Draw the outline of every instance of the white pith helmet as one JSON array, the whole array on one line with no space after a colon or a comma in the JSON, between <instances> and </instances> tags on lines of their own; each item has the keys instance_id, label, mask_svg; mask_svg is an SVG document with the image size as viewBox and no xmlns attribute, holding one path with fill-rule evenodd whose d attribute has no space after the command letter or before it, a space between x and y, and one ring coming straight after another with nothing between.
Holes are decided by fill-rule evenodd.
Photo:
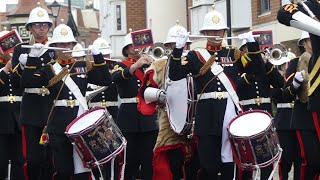
<instances>
[{"instance_id":1,"label":"white pith helmet","mask_svg":"<svg viewBox=\"0 0 320 180\"><path fill-rule=\"evenodd\" d=\"M310 36L308 32L306 31L302 31L301 36L297 43L299 46L303 46L303 44L302 44L304 39L306 39L310 38Z\"/></svg>"},{"instance_id":2,"label":"white pith helmet","mask_svg":"<svg viewBox=\"0 0 320 180\"><path fill-rule=\"evenodd\" d=\"M240 47L239 46L240 51L242 47L247 44L247 40L245 39L243 39Z\"/></svg>"},{"instance_id":3,"label":"white pith helmet","mask_svg":"<svg viewBox=\"0 0 320 180\"><path fill-rule=\"evenodd\" d=\"M97 45L95 46L102 48L107 48L105 49L100 49L100 53L103 55L107 55L112 53L112 49L111 51L110 46L108 42L108 41L100 36L100 37L97 38L93 43L93 45Z\"/></svg>"},{"instance_id":4,"label":"white pith helmet","mask_svg":"<svg viewBox=\"0 0 320 180\"><path fill-rule=\"evenodd\" d=\"M125 36L124 41L124 45L122 49L122 52L123 56L127 57L128 55L124 52L126 51L124 51L127 46L134 43L132 41L132 36L131 35L132 29L129 29L129 33Z\"/></svg>"},{"instance_id":5,"label":"white pith helmet","mask_svg":"<svg viewBox=\"0 0 320 180\"><path fill-rule=\"evenodd\" d=\"M52 26L52 22L49 17L48 12L44 9L40 7L40 2L38 2L38 7L35 8L30 12L28 21L25 26L27 30L29 30L28 26L33 23L47 23L49 24L49 28Z\"/></svg>"},{"instance_id":6,"label":"white pith helmet","mask_svg":"<svg viewBox=\"0 0 320 180\"><path fill-rule=\"evenodd\" d=\"M61 24L54 29L52 38L50 43L49 46L51 46L56 43L67 43L71 42L74 43L75 46L77 42L75 39L72 31L70 27L64 24Z\"/></svg>"},{"instance_id":7,"label":"white pith helmet","mask_svg":"<svg viewBox=\"0 0 320 180\"><path fill-rule=\"evenodd\" d=\"M212 11L209 12L205 15L202 29L200 29L200 33L203 33L203 31L208 30L227 30L229 29L226 24L225 20L223 16L219 11L215 10L215 6L213 3L212 7Z\"/></svg>"},{"instance_id":8,"label":"white pith helmet","mask_svg":"<svg viewBox=\"0 0 320 180\"><path fill-rule=\"evenodd\" d=\"M75 52L72 52L72 57L78 58L76 57L82 57L86 56L85 52L83 51L79 51ZM79 43L77 43L73 48L73 50L82 50L83 48L83 46Z\"/></svg>"},{"instance_id":9,"label":"white pith helmet","mask_svg":"<svg viewBox=\"0 0 320 180\"><path fill-rule=\"evenodd\" d=\"M179 34L186 34L187 32L186 28L185 28L179 24L179 20L177 20L176 23L176 25L170 28L167 35L167 38L164 44L165 45L169 43L176 43L176 36ZM190 39L188 37L187 43L191 43Z\"/></svg>"}]
</instances>

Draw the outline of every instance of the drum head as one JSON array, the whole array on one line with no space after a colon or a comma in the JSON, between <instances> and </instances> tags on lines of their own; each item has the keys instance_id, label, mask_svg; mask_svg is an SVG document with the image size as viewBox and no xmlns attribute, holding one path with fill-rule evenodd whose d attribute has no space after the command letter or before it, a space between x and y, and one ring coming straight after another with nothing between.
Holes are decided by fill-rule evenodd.
<instances>
[{"instance_id":1,"label":"drum head","mask_svg":"<svg viewBox=\"0 0 320 180\"><path fill-rule=\"evenodd\" d=\"M186 121L188 113L188 92L187 81L185 78L177 81L172 81L172 85L171 83L167 88L166 93L166 105L168 116L170 121L171 127L176 133L180 133L183 129L186 123Z\"/></svg>"},{"instance_id":2,"label":"drum head","mask_svg":"<svg viewBox=\"0 0 320 180\"><path fill-rule=\"evenodd\" d=\"M265 130L270 126L271 122L271 118L269 114L268 113L260 112L246 112L242 114L241 114L234 119L230 124L229 128L229 132L233 135L238 136L250 136L255 135Z\"/></svg>"},{"instance_id":3,"label":"drum head","mask_svg":"<svg viewBox=\"0 0 320 180\"><path fill-rule=\"evenodd\" d=\"M85 129L94 124L104 116L105 109L95 109L95 110L87 112L79 117L76 121L73 122L69 128L66 133L68 134L72 134L77 133Z\"/></svg>"}]
</instances>

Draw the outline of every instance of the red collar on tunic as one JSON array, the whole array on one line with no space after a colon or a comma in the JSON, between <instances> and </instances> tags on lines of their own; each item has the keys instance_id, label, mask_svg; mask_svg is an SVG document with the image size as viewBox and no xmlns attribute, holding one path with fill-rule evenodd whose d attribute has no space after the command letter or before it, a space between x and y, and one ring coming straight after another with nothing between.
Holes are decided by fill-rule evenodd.
<instances>
[{"instance_id":1,"label":"red collar on tunic","mask_svg":"<svg viewBox=\"0 0 320 180\"><path fill-rule=\"evenodd\" d=\"M129 59L124 60L130 62L132 64L136 63L138 61L132 58L127 58Z\"/></svg>"},{"instance_id":2,"label":"red collar on tunic","mask_svg":"<svg viewBox=\"0 0 320 180\"><path fill-rule=\"evenodd\" d=\"M41 42L39 42L35 40L35 43L40 43L44 45L47 43L48 39L49 38L46 39Z\"/></svg>"},{"instance_id":3,"label":"red collar on tunic","mask_svg":"<svg viewBox=\"0 0 320 180\"><path fill-rule=\"evenodd\" d=\"M57 62L62 65L71 64L76 61L74 60L76 59L71 58L67 60L62 59L58 59Z\"/></svg>"},{"instance_id":4,"label":"red collar on tunic","mask_svg":"<svg viewBox=\"0 0 320 180\"><path fill-rule=\"evenodd\" d=\"M222 48L221 44L214 46L207 44L206 47L207 50L214 51L220 51Z\"/></svg>"}]
</instances>

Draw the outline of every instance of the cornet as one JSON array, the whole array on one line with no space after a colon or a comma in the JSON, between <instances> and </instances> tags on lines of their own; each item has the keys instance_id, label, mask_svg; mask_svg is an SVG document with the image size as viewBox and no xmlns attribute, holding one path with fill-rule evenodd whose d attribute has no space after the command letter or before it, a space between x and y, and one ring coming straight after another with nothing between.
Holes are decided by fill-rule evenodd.
<instances>
[{"instance_id":1,"label":"cornet","mask_svg":"<svg viewBox=\"0 0 320 180\"><path fill-rule=\"evenodd\" d=\"M290 59L286 56L288 56L288 52L286 47L284 45L280 44L275 44L271 47L267 48L264 52L265 52L265 56L270 63L274 65L280 65L284 63L289 61Z\"/></svg>"}]
</instances>

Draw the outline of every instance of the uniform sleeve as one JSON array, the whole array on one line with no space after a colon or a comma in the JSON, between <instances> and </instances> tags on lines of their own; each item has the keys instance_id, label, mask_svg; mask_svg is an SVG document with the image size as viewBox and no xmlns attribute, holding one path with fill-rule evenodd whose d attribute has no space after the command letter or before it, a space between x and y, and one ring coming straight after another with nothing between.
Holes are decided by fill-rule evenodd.
<instances>
[{"instance_id":1,"label":"uniform sleeve","mask_svg":"<svg viewBox=\"0 0 320 180\"><path fill-rule=\"evenodd\" d=\"M243 54L240 59L241 59L242 65L244 69L244 73L245 72L256 75L265 75L266 71L265 68L265 64L263 59L261 55L261 51L260 51L258 42L249 42L251 43L247 43L248 51L248 53Z\"/></svg>"},{"instance_id":2,"label":"uniform sleeve","mask_svg":"<svg viewBox=\"0 0 320 180\"><path fill-rule=\"evenodd\" d=\"M271 97L272 101L276 104L278 103L282 100L283 88L271 88Z\"/></svg>"},{"instance_id":3,"label":"uniform sleeve","mask_svg":"<svg viewBox=\"0 0 320 180\"><path fill-rule=\"evenodd\" d=\"M94 84L102 86L109 86L107 85L111 84L111 76L105 61L101 53L97 55L92 56L94 57L94 63L92 68L93 69L88 72L88 82Z\"/></svg>"},{"instance_id":4,"label":"uniform sleeve","mask_svg":"<svg viewBox=\"0 0 320 180\"><path fill-rule=\"evenodd\" d=\"M133 76L134 75L129 72L130 68L131 67L128 67L121 63L115 63L113 69L111 73L112 75L112 81L116 82L114 83L120 82L124 80L131 79L129 78Z\"/></svg>"},{"instance_id":5,"label":"uniform sleeve","mask_svg":"<svg viewBox=\"0 0 320 180\"><path fill-rule=\"evenodd\" d=\"M50 65L47 65L42 68L38 70L37 71L37 67L41 66L41 61L39 58L35 57L28 57L28 59L24 69L22 73L21 84L22 88L36 88L46 86L48 86L49 81L54 75Z\"/></svg>"},{"instance_id":6,"label":"uniform sleeve","mask_svg":"<svg viewBox=\"0 0 320 180\"><path fill-rule=\"evenodd\" d=\"M9 82L9 76L5 71L1 70L0 75L0 87L1 87L5 85Z\"/></svg>"},{"instance_id":7,"label":"uniform sleeve","mask_svg":"<svg viewBox=\"0 0 320 180\"><path fill-rule=\"evenodd\" d=\"M275 67L269 62L267 62L266 65L266 74L268 78L269 84L273 86L273 88L282 88L284 85L284 79L283 77Z\"/></svg>"},{"instance_id":8,"label":"uniform sleeve","mask_svg":"<svg viewBox=\"0 0 320 180\"><path fill-rule=\"evenodd\" d=\"M293 86L293 84L292 84L296 71L297 63L298 59L293 59L295 60L291 60L291 62L288 67L285 73L283 95L284 100L289 101L294 101L296 97L297 91Z\"/></svg>"},{"instance_id":9,"label":"uniform sleeve","mask_svg":"<svg viewBox=\"0 0 320 180\"><path fill-rule=\"evenodd\" d=\"M179 49L175 48L172 53L172 54L169 59L169 78L174 81L179 80L184 78L190 73L197 74L192 71L192 61L196 56L194 51L190 51L186 57L182 57L183 49Z\"/></svg>"},{"instance_id":10,"label":"uniform sleeve","mask_svg":"<svg viewBox=\"0 0 320 180\"><path fill-rule=\"evenodd\" d=\"M12 58L13 76L11 77L12 85L14 88L18 89L22 88L19 86L21 85L20 80L21 82L22 71L23 71L20 66L19 63L19 58L22 52L21 53L21 48L20 46L16 46L14 49L13 55Z\"/></svg>"}]
</instances>

